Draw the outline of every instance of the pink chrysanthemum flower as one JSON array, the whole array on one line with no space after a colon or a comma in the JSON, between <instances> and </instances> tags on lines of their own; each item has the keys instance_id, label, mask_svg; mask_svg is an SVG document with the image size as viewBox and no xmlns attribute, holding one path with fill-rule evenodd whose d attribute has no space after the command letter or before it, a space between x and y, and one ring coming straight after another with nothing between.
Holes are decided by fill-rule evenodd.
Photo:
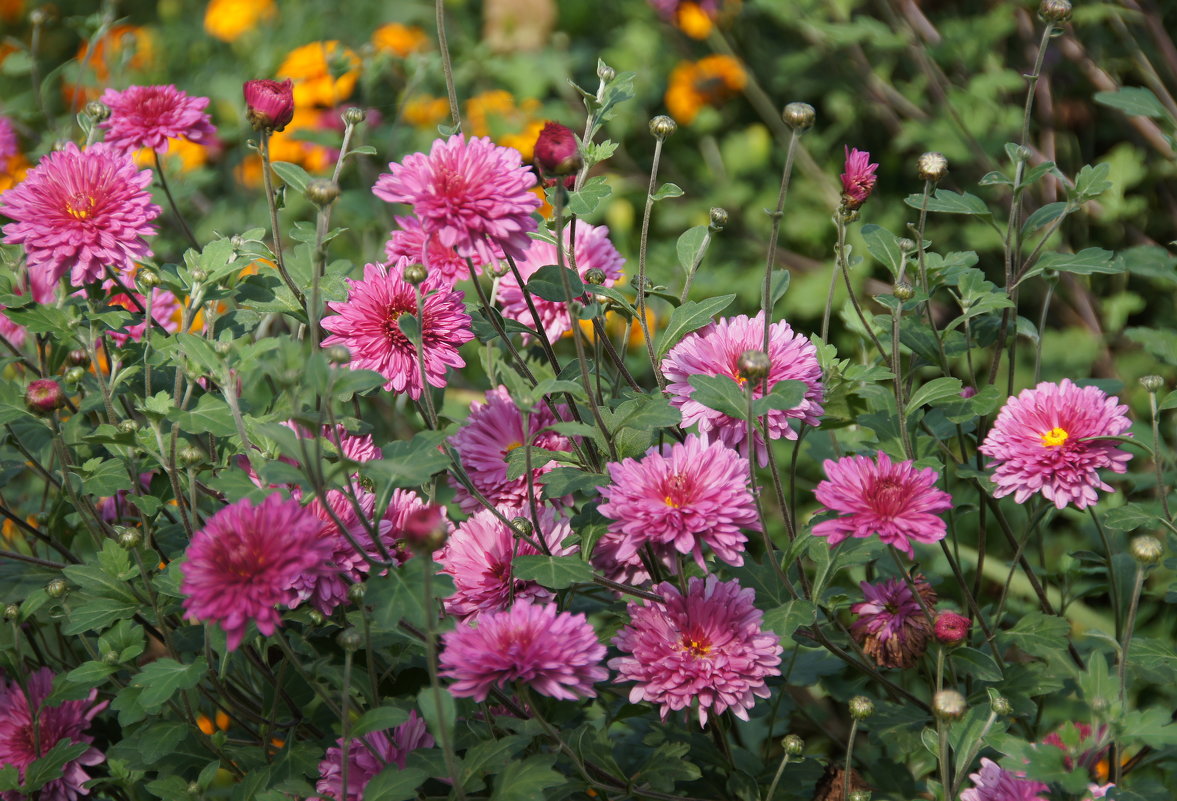
<instances>
[{"instance_id":1,"label":"pink chrysanthemum flower","mask_svg":"<svg viewBox=\"0 0 1177 801\"><path fill-rule=\"evenodd\" d=\"M453 576L455 592L444 601L447 613L465 620L470 620L486 613L506 609L514 599L524 598L536 601L546 601L552 598L552 593L534 582L512 579L512 561L514 557L542 553L531 544L520 538L489 509L483 509L458 526L434 559L444 567L441 572ZM550 508L541 508L539 516L539 528L532 533L532 539L538 541L541 536L553 555L565 555L576 552L576 547L565 547L560 543L572 533L568 521L558 518ZM503 507L499 510L508 520L527 513L519 509Z\"/></svg>"},{"instance_id":2,"label":"pink chrysanthemum flower","mask_svg":"<svg viewBox=\"0 0 1177 801\"><path fill-rule=\"evenodd\" d=\"M71 142L62 150L48 153L17 187L0 194L0 213L16 221L3 227L5 244L24 244L33 298L41 304L52 300L57 281L68 272L72 285L79 286L102 279L108 266L119 271L132 270L135 260L148 257L151 251L143 237L158 233L150 223L160 212L146 188L153 178L150 170L137 170L129 157L116 153L100 142L83 151Z\"/></svg>"},{"instance_id":3,"label":"pink chrysanthemum flower","mask_svg":"<svg viewBox=\"0 0 1177 801\"><path fill-rule=\"evenodd\" d=\"M782 650L777 635L761 630L762 612L755 607L753 590L741 588L737 581L723 582L713 575L703 578L691 577L686 596L668 581L655 588L665 599L665 603L629 604L630 623L616 634L612 643L627 655L610 660L608 666L618 671L617 681L637 681L628 698L632 704L645 700L661 706L661 718L666 719L670 712L689 708L696 702L700 726L705 726L710 714L720 714L729 709L739 718L746 721L756 698L767 698L770 693L764 679L781 674L778 667Z\"/></svg>"},{"instance_id":4,"label":"pink chrysanthemum flower","mask_svg":"<svg viewBox=\"0 0 1177 801\"><path fill-rule=\"evenodd\" d=\"M1095 438L1127 435L1131 423L1127 416L1127 407L1094 386L1078 387L1067 378L1058 383L1044 382L1009 399L1000 412L979 450L993 459L995 498L1014 494L1016 502L1023 503L1037 492L1061 509L1072 503L1081 510L1098 501L1097 490L1115 491L1099 477L1099 468L1123 474L1133 454L1119 449L1116 442Z\"/></svg>"},{"instance_id":5,"label":"pink chrysanthemum flower","mask_svg":"<svg viewBox=\"0 0 1177 801\"><path fill-rule=\"evenodd\" d=\"M896 668L909 668L915 665L926 650L933 628L920 603L903 579L889 579L876 584L859 583L865 600L851 606L851 610L858 617L851 625L851 634L867 654L880 666ZM918 575L913 582L924 602L934 614L938 594Z\"/></svg>"},{"instance_id":6,"label":"pink chrysanthemum flower","mask_svg":"<svg viewBox=\"0 0 1177 801\"><path fill-rule=\"evenodd\" d=\"M693 375L727 376L742 384L738 364L740 356L749 349L761 350L763 346L763 312L752 318L743 315L721 319L685 337L667 353L659 368L667 379L672 405L683 410L683 427L698 424L699 432L710 440L719 440L746 455L748 451L746 422L709 408L691 398L694 391L688 380ZM798 434L789 427L789 420L795 419L805 424L818 426L822 412L823 384L815 347L809 340L798 334L783 320L770 325L770 371L767 383L769 390L781 380L801 380L809 386L799 406L786 410L771 410L767 415L769 439L796 439ZM758 431L754 436L757 455L762 466L767 460L767 447ZM763 396L762 383L754 386L754 398Z\"/></svg>"},{"instance_id":7,"label":"pink chrysanthemum flower","mask_svg":"<svg viewBox=\"0 0 1177 801\"><path fill-rule=\"evenodd\" d=\"M26 338L26 328L12 321L5 313L5 307L0 304L0 336L7 340L14 347L19 348L23 346Z\"/></svg>"},{"instance_id":8,"label":"pink chrysanthemum flower","mask_svg":"<svg viewBox=\"0 0 1177 801\"><path fill-rule=\"evenodd\" d=\"M322 327L333 333L322 341L324 347L339 344L346 346L352 354L351 368L375 370L386 378L385 390L407 393L413 399L421 398L422 384L415 346L399 327L398 318L403 314L417 315L416 289L402 279L402 272L408 261L402 260L390 268L375 264L365 265L363 281L348 279L348 300L326 304L338 314L324 317ZM461 367L466 364L457 351L460 346L474 338L470 316L465 312L462 293L444 287L424 297L421 327L426 377L432 387L445 387L447 367ZM430 280L421 286L422 292L429 292L439 286Z\"/></svg>"},{"instance_id":9,"label":"pink chrysanthemum flower","mask_svg":"<svg viewBox=\"0 0 1177 801\"><path fill-rule=\"evenodd\" d=\"M600 269L605 275L604 286L611 287L621 276L621 268L625 261L610 241L607 227L579 224L576 231L574 258L578 273L583 278L589 270ZM499 281L498 296L503 315L531 328L536 324L513 272L507 272ZM550 301L533 295L533 301L549 341L554 342L573 328L566 301ZM544 240L534 239L525 256L516 262L521 276L526 283L541 267L558 263L555 244ZM566 226L563 236L564 248L567 253L570 231ZM572 261L566 259L565 263L570 266Z\"/></svg>"},{"instance_id":10,"label":"pink chrysanthemum flower","mask_svg":"<svg viewBox=\"0 0 1177 801\"><path fill-rule=\"evenodd\" d=\"M281 622L276 605L297 603L297 596L292 589L296 581L305 575L319 572L332 555L331 541L320 537L321 521L305 510L294 500L284 500L279 494L271 494L256 507L243 500L224 508L208 519L204 527L193 536L186 553L181 590L185 595L184 607L188 617L199 621L217 622L226 633L228 649L235 650L245 635L249 622L253 620L262 634L270 636Z\"/></svg>"},{"instance_id":11,"label":"pink chrysanthemum flower","mask_svg":"<svg viewBox=\"0 0 1177 801\"><path fill-rule=\"evenodd\" d=\"M844 171L840 176L843 188L842 203L847 210L855 210L862 206L872 193L877 181L876 171L879 165L870 161L870 153L845 147L845 160Z\"/></svg>"},{"instance_id":12,"label":"pink chrysanthemum flower","mask_svg":"<svg viewBox=\"0 0 1177 801\"><path fill-rule=\"evenodd\" d=\"M911 460L892 463L887 454L879 451L876 462L863 455L846 456L837 461L827 460L822 464L828 479L819 483L815 490L816 499L830 511L838 512L839 516L816 524L811 531L815 536L827 537L831 548L849 537L864 538L877 534L882 542L914 556L912 542L933 543L946 537L946 524L938 515L952 508L952 496L934 486L940 474L930 468L918 469Z\"/></svg>"},{"instance_id":13,"label":"pink chrysanthemum flower","mask_svg":"<svg viewBox=\"0 0 1177 801\"><path fill-rule=\"evenodd\" d=\"M507 456L524 445L523 415L505 387L487 391L485 403L472 403L469 416L450 441L457 452L464 468L475 488L495 506L524 507L528 501L528 476L507 479ZM554 451L572 451L571 443L566 437L544 429L557 421L547 404L535 406L529 416L528 429L533 447ZM450 478L459 506L466 514L484 508L464 487ZM538 459L533 462L531 479L538 499L543 488L535 480L559 465L553 460L537 464Z\"/></svg>"},{"instance_id":14,"label":"pink chrysanthemum flower","mask_svg":"<svg viewBox=\"0 0 1177 801\"><path fill-rule=\"evenodd\" d=\"M961 792L961 801L1045 801L1044 797L1040 795L1049 789L1046 784L1022 778L1016 774L1001 768L998 764L987 758L982 758L980 771L970 775L974 787Z\"/></svg>"},{"instance_id":15,"label":"pink chrysanthemum flower","mask_svg":"<svg viewBox=\"0 0 1177 801\"><path fill-rule=\"evenodd\" d=\"M11 157L20 154L20 149L18 135L10 119L0 115L0 166Z\"/></svg>"},{"instance_id":16,"label":"pink chrysanthemum flower","mask_svg":"<svg viewBox=\"0 0 1177 801\"><path fill-rule=\"evenodd\" d=\"M651 447L640 461L631 458L607 465L612 484L597 488L605 500L597 510L614 521L602 539L618 542L613 558L630 562L647 543L657 555L668 553L690 554L704 570L703 544L708 546L722 562L739 567L747 538L741 529L760 530L759 519L750 489L747 460L721 442L708 443L696 435L689 435L684 442Z\"/></svg>"},{"instance_id":17,"label":"pink chrysanthemum flower","mask_svg":"<svg viewBox=\"0 0 1177 801\"><path fill-rule=\"evenodd\" d=\"M459 256L477 258L483 265L507 253L518 260L523 257L531 241L528 234L536 230L537 223L532 214L542 203L530 190L535 184L535 175L522 162L517 150L496 145L488 138L477 137L466 140L460 133L446 140L436 139L429 154L417 153L405 157L401 163L389 163L390 172L379 176L373 190L377 197L389 202L410 204L426 233L436 234L441 245L455 250Z\"/></svg>"},{"instance_id":18,"label":"pink chrysanthemum flower","mask_svg":"<svg viewBox=\"0 0 1177 801\"><path fill-rule=\"evenodd\" d=\"M141 148L149 148L158 152L167 152L170 138L182 138L197 144L213 144L216 134L209 115L204 110L209 104L208 97L190 97L184 92L170 85L132 86L121 92L108 88L99 99L111 109L111 115L98 125L105 130L105 142L118 151L127 154Z\"/></svg>"},{"instance_id":19,"label":"pink chrysanthemum flower","mask_svg":"<svg viewBox=\"0 0 1177 801\"><path fill-rule=\"evenodd\" d=\"M416 217L395 217L397 228L392 231L385 245L386 261L393 262L405 257L410 263L421 264L427 268L431 277L436 277L442 285L453 287L458 281L470 278L468 262L452 248L442 244L437 233L426 233ZM482 261L474 257L472 262L477 273L481 273Z\"/></svg>"},{"instance_id":20,"label":"pink chrysanthemum flower","mask_svg":"<svg viewBox=\"0 0 1177 801\"><path fill-rule=\"evenodd\" d=\"M453 630L442 635L444 646L440 661L442 675L454 680L448 689L456 697L470 697L479 702L486 700L492 686L503 688L518 681L545 696L566 700L595 697L593 685L609 676L601 663L606 651L583 613L557 612L555 604L535 604L520 599L509 610L482 614L473 625L460 624Z\"/></svg>"},{"instance_id":21,"label":"pink chrysanthemum flower","mask_svg":"<svg viewBox=\"0 0 1177 801\"><path fill-rule=\"evenodd\" d=\"M307 801L362 801L367 784L388 765L394 765L403 770L409 754L417 748L432 748L435 740L427 731L425 721L414 710L409 712L409 720L390 731L377 731L351 740L348 752L348 776L347 793L344 797L342 782L342 739L337 740L337 745L328 749L325 757L319 764L320 778L315 787L322 797L313 797Z\"/></svg>"},{"instance_id":22,"label":"pink chrysanthemum flower","mask_svg":"<svg viewBox=\"0 0 1177 801\"><path fill-rule=\"evenodd\" d=\"M25 781L27 768L35 761L44 756L63 738L72 744L90 744L94 739L85 733L94 717L107 706L106 702L96 703L97 691L93 690L82 700L62 701L52 707L44 703L51 692L54 675L50 668L42 668L24 678L26 692L16 680L9 685L0 677L0 766L18 768L20 781ZM80 755L62 766L62 776L47 783L36 795L40 801L74 801L90 792L82 785L91 778L82 767L100 764L106 758L97 748L89 747ZM15 791L4 791L0 796L5 801L22 801L27 796Z\"/></svg>"}]
</instances>

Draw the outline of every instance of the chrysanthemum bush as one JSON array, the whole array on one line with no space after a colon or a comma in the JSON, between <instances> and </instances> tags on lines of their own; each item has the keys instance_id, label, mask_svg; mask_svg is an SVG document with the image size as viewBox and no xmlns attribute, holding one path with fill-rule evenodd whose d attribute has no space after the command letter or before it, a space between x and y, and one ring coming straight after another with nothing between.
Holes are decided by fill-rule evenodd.
<instances>
[{"instance_id":1,"label":"chrysanthemum bush","mask_svg":"<svg viewBox=\"0 0 1177 801\"><path fill-rule=\"evenodd\" d=\"M1042 65L1085 35L1062 0L1045 0L1036 23L1037 48L1006 99L1021 125L1004 149L973 137L978 181L953 181L932 137L920 157L880 164L859 141L824 148L819 98L769 97L722 31L760 4L656 2L644 22L708 41L739 81L690 87L681 68L669 106L682 125L707 125L703 107L744 91L758 111L773 105L775 207L710 208L675 119L640 111L642 75L598 65L571 75L577 99L546 124L528 120L530 160L462 120L462 50L425 57L425 31L389 23L362 56L337 39L298 45L273 73L238 76L242 95L209 98L196 85L118 82L83 49L73 66L104 85L70 82L61 108L47 99L0 119L4 160L28 158L0 199L0 425L0 595L0 797L7 799L571 799L962 799L1169 799L1177 779L1171 572L1171 365L1133 372L1049 358L1070 347L1055 293L1170 288L1176 259L1159 250L1064 249L1063 236L1099 204L1125 202L1105 166L1043 156ZM360 102L345 108L361 69L385 69L392 53L443 92L438 129L416 148ZM792 288L789 214L819 205L828 219L815 304ZM227 43L273 23L279 10L261 2L235 16L211 3L205 27ZM203 185L172 154L237 148L239 168ZM738 216L761 244L755 266L722 259L725 228ZM1173 117L1149 89L1107 99L1108 105L1164 121L1170 149ZM703 196L698 218L665 234L683 196ZM243 212L210 229L201 213L240 195ZM1171 329L1134 336L1172 364ZM115 48L102 21L91 45ZM704 134L704 162L724 157Z\"/></svg>"}]
</instances>

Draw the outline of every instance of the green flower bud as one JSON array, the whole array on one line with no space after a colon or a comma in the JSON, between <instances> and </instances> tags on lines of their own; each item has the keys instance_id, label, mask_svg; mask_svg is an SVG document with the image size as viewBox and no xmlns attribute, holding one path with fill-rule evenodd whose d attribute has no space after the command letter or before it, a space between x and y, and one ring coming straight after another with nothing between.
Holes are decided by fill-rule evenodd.
<instances>
[{"instance_id":1,"label":"green flower bud","mask_svg":"<svg viewBox=\"0 0 1177 801\"><path fill-rule=\"evenodd\" d=\"M869 718L874 712L875 707L871 699L860 695L851 698L848 705L849 711L852 718L860 721Z\"/></svg>"},{"instance_id":2,"label":"green flower bud","mask_svg":"<svg viewBox=\"0 0 1177 801\"><path fill-rule=\"evenodd\" d=\"M785 106L782 115L783 121L793 130L802 132L812 127L815 121L815 110L813 106L807 103L799 102L791 102Z\"/></svg>"},{"instance_id":3,"label":"green flower bud","mask_svg":"<svg viewBox=\"0 0 1177 801\"><path fill-rule=\"evenodd\" d=\"M650 120L649 127L651 134L657 139L662 140L674 134L677 129L677 124L671 117L664 115L658 115Z\"/></svg>"}]
</instances>

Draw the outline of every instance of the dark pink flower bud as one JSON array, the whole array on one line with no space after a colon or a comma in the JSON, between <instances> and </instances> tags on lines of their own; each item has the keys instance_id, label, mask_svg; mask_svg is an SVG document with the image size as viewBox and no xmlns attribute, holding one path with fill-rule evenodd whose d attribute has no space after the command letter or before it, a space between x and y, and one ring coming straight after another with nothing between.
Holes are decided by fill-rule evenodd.
<instances>
[{"instance_id":1,"label":"dark pink flower bud","mask_svg":"<svg viewBox=\"0 0 1177 801\"><path fill-rule=\"evenodd\" d=\"M442 547L448 537L447 525L443 506L436 504L426 504L409 513L403 525L402 536L412 551L420 553L430 553Z\"/></svg>"},{"instance_id":2,"label":"dark pink flower bud","mask_svg":"<svg viewBox=\"0 0 1177 801\"><path fill-rule=\"evenodd\" d=\"M939 643L946 645L953 645L964 641L967 637L971 624L968 618L953 612L943 612L936 617L934 625L934 634Z\"/></svg>"},{"instance_id":3,"label":"dark pink flower bud","mask_svg":"<svg viewBox=\"0 0 1177 801\"><path fill-rule=\"evenodd\" d=\"M567 175L577 172L583 163L575 135L571 129L558 123L547 122L538 137L534 147L534 163L545 176Z\"/></svg>"},{"instance_id":4,"label":"dark pink flower bud","mask_svg":"<svg viewBox=\"0 0 1177 801\"><path fill-rule=\"evenodd\" d=\"M244 98L247 104L247 117L254 130L282 131L291 122L294 112L293 83L290 79L281 82L267 79L245 81L243 88Z\"/></svg>"},{"instance_id":5,"label":"dark pink flower bud","mask_svg":"<svg viewBox=\"0 0 1177 801\"><path fill-rule=\"evenodd\" d=\"M976 389L971 386L966 386L961 390L959 394L962 399L967 399L971 398L976 395Z\"/></svg>"},{"instance_id":6,"label":"dark pink flower bud","mask_svg":"<svg viewBox=\"0 0 1177 801\"><path fill-rule=\"evenodd\" d=\"M843 187L842 203L846 209L852 211L858 209L868 199L874 188L877 181L876 171L879 165L871 162L869 152L846 148L844 172L840 176Z\"/></svg>"},{"instance_id":7,"label":"dark pink flower bud","mask_svg":"<svg viewBox=\"0 0 1177 801\"><path fill-rule=\"evenodd\" d=\"M43 416L48 416L65 404L65 395L57 381L50 379L33 380L28 386L25 397L26 407L35 414Z\"/></svg>"}]
</instances>

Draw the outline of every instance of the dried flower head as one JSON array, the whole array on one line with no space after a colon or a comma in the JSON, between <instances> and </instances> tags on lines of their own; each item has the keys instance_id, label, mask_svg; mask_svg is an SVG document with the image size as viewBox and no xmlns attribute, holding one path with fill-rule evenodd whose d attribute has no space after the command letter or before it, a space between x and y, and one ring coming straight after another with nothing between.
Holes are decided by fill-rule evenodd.
<instances>
[{"instance_id":1,"label":"dried flower head","mask_svg":"<svg viewBox=\"0 0 1177 801\"><path fill-rule=\"evenodd\" d=\"M920 602L903 579L889 579L875 584L865 582L859 583L865 599L850 608L858 616L851 626L851 634L862 647L863 651L881 666L903 669L913 667L926 650L933 628ZM938 596L920 575L913 580L924 605L934 610Z\"/></svg>"}]
</instances>

